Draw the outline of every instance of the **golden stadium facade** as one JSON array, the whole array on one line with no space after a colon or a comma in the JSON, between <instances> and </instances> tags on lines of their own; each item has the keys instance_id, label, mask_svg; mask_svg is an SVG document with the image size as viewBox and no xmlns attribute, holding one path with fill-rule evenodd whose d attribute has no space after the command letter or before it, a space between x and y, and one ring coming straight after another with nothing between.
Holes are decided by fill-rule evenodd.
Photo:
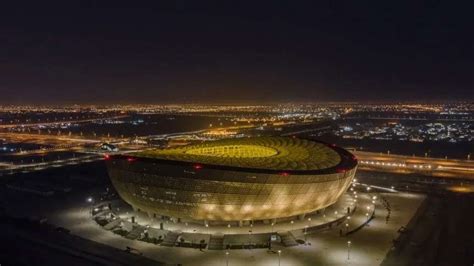
<instances>
[{"instance_id":1,"label":"golden stadium facade","mask_svg":"<svg viewBox=\"0 0 474 266\"><path fill-rule=\"evenodd\" d=\"M111 181L121 197L136 209L154 216L175 218L182 221L231 222L284 219L291 217L310 213L334 204L350 185L356 171L357 161L353 155L342 148L311 140L282 137L256 137L212 141L175 148L151 150L127 155L111 155L106 161Z\"/></svg>"}]
</instances>

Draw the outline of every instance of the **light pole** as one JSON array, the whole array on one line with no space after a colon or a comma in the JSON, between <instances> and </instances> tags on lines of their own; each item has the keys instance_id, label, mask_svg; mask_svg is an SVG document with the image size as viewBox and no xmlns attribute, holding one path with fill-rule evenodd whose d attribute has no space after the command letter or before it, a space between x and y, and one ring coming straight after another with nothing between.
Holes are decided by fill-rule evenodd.
<instances>
[{"instance_id":1,"label":"light pole","mask_svg":"<svg viewBox=\"0 0 474 266\"><path fill-rule=\"evenodd\" d=\"M252 230L249 230L249 249L252 244Z\"/></svg>"},{"instance_id":2,"label":"light pole","mask_svg":"<svg viewBox=\"0 0 474 266\"><path fill-rule=\"evenodd\" d=\"M347 241L347 259L350 260L350 255L351 241Z\"/></svg>"},{"instance_id":3,"label":"light pole","mask_svg":"<svg viewBox=\"0 0 474 266\"><path fill-rule=\"evenodd\" d=\"M307 244L307 232L308 226L306 225L304 229L305 244L306 246Z\"/></svg>"},{"instance_id":4,"label":"light pole","mask_svg":"<svg viewBox=\"0 0 474 266\"><path fill-rule=\"evenodd\" d=\"M92 216L93 215L93 211L92 208L94 201L94 200L91 196L86 199L87 203L89 203L89 212Z\"/></svg>"},{"instance_id":5,"label":"light pole","mask_svg":"<svg viewBox=\"0 0 474 266\"><path fill-rule=\"evenodd\" d=\"M281 264L281 250L278 250L278 266L282 265Z\"/></svg>"},{"instance_id":6,"label":"light pole","mask_svg":"<svg viewBox=\"0 0 474 266\"><path fill-rule=\"evenodd\" d=\"M230 265L229 264L228 255L229 257L229 253L227 250L225 254L226 256L226 266Z\"/></svg>"}]
</instances>

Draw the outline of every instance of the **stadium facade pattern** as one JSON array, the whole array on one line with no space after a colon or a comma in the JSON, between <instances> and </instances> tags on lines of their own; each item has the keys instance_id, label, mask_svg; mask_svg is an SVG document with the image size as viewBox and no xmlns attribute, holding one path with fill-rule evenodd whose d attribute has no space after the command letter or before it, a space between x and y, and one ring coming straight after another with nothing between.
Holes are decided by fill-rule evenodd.
<instances>
[{"instance_id":1,"label":"stadium facade pattern","mask_svg":"<svg viewBox=\"0 0 474 266\"><path fill-rule=\"evenodd\" d=\"M189 145L182 147L158 150L151 150L128 155L112 155L106 162L111 181L121 197L136 209L146 212L150 215L170 217L184 221L203 221L212 223L249 221L277 219L281 220L313 212L334 204L350 185L356 171L357 161L353 155L342 148L315 141L295 138L279 137L258 137L254 138L226 139Z\"/></svg>"}]
</instances>

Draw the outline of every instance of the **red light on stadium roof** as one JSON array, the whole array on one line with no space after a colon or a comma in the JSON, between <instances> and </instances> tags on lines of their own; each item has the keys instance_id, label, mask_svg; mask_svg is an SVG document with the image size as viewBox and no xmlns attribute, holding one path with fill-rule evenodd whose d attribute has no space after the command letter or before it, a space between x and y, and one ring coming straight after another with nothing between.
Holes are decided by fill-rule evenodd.
<instances>
[{"instance_id":1,"label":"red light on stadium roof","mask_svg":"<svg viewBox=\"0 0 474 266\"><path fill-rule=\"evenodd\" d=\"M202 169L203 168L202 165L197 164L193 166L195 170L196 169L199 170L197 169Z\"/></svg>"},{"instance_id":2,"label":"red light on stadium roof","mask_svg":"<svg viewBox=\"0 0 474 266\"><path fill-rule=\"evenodd\" d=\"M104 157L105 161L106 160L110 159L110 155L109 154L105 154Z\"/></svg>"},{"instance_id":3,"label":"red light on stadium roof","mask_svg":"<svg viewBox=\"0 0 474 266\"><path fill-rule=\"evenodd\" d=\"M290 174L287 172L281 172L280 174L283 176L287 176Z\"/></svg>"},{"instance_id":4,"label":"red light on stadium roof","mask_svg":"<svg viewBox=\"0 0 474 266\"><path fill-rule=\"evenodd\" d=\"M135 158L130 157L128 158L127 159L128 162L132 162L136 160Z\"/></svg>"}]
</instances>

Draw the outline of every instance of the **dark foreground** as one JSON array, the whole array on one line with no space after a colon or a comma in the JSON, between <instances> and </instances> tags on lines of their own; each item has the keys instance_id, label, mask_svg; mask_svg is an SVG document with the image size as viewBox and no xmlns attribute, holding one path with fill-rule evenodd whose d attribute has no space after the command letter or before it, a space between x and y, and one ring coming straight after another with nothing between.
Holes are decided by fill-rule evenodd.
<instances>
[{"instance_id":1,"label":"dark foreground","mask_svg":"<svg viewBox=\"0 0 474 266\"><path fill-rule=\"evenodd\" d=\"M16 219L5 217L0 217L0 224L1 229L0 234L3 244L0 253L0 257L1 265L67 265L71 266L84 265L162 265L157 262L138 255L123 251L95 242L91 241L72 235L65 229L43 224L25 219Z\"/></svg>"}]
</instances>

